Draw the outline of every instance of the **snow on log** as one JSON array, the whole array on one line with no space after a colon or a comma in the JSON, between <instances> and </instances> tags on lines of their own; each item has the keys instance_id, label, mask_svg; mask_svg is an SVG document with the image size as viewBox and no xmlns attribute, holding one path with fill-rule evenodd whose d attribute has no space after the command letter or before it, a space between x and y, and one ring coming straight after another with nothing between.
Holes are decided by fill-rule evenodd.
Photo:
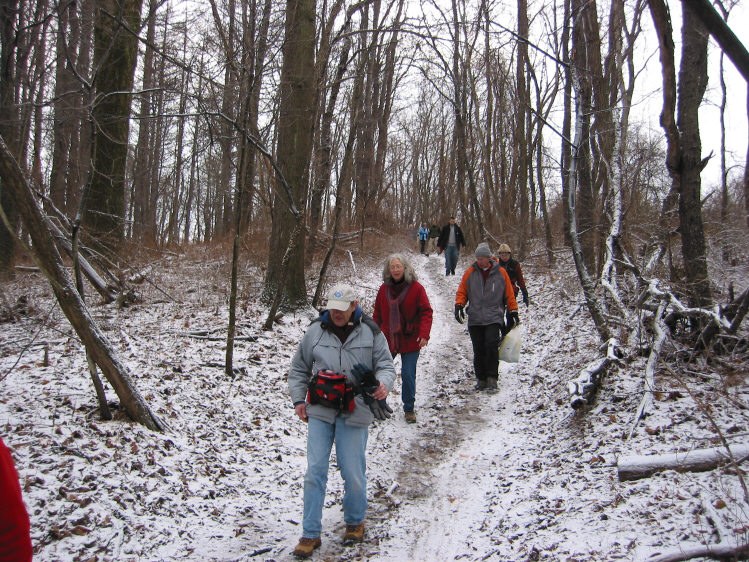
<instances>
[{"instance_id":1,"label":"snow on log","mask_svg":"<svg viewBox=\"0 0 749 562\"><path fill-rule=\"evenodd\" d=\"M734 560L745 559L749 554L749 543L743 544L725 544L707 545L681 546L670 552L661 553L657 553L647 558L647 562L679 562L699 558L710 558L720 560Z\"/></svg>"},{"instance_id":2,"label":"snow on log","mask_svg":"<svg viewBox=\"0 0 749 562\"><path fill-rule=\"evenodd\" d=\"M668 454L644 456L640 455L629 456L620 458L617 463L618 477L620 481L629 481L647 477L664 470L675 470L681 472L699 472L708 471L732 461L741 462L749 456L749 444L738 444L730 446L730 452L723 447L708 449L696 449L688 451Z\"/></svg>"},{"instance_id":3,"label":"snow on log","mask_svg":"<svg viewBox=\"0 0 749 562\"><path fill-rule=\"evenodd\" d=\"M584 368L576 379L569 381L567 386L570 397L570 404L573 409L578 409L587 404L591 401L597 389L601 377L605 372L611 363L618 363L621 355L617 339L611 338L607 343L607 349L606 356L595 361Z\"/></svg>"}]
</instances>

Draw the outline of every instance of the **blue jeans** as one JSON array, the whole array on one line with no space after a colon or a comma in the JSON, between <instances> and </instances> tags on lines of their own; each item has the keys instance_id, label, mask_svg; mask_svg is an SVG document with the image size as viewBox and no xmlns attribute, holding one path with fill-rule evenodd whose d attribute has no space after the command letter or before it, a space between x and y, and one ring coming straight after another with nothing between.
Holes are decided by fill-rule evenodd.
<instances>
[{"instance_id":1,"label":"blue jeans","mask_svg":"<svg viewBox=\"0 0 749 562\"><path fill-rule=\"evenodd\" d=\"M403 410L406 412L411 412L414 410L416 386L416 369L420 351L401 353L401 367L402 389L401 395L403 404Z\"/></svg>"},{"instance_id":2,"label":"blue jeans","mask_svg":"<svg viewBox=\"0 0 749 562\"><path fill-rule=\"evenodd\" d=\"M455 245L448 245L445 250L445 261L446 275L455 274L455 269L457 265L458 257L458 247Z\"/></svg>"},{"instance_id":3,"label":"blue jeans","mask_svg":"<svg viewBox=\"0 0 749 562\"><path fill-rule=\"evenodd\" d=\"M344 522L348 525L360 524L365 518L367 507L366 476L366 447L368 435L368 428L347 426L341 416L337 416L333 425L314 418L309 418L308 423L307 456L307 470L304 481L303 537L312 538L320 537L322 529L322 515L332 446L335 442L337 462L344 481L344 495L343 500Z\"/></svg>"}]
</instances>

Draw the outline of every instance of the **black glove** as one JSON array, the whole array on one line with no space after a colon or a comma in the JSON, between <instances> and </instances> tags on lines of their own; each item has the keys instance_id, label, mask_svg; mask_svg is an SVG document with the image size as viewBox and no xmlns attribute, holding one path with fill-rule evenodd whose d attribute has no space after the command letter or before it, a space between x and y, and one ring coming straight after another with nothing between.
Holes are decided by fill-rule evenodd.
<instances>
[{"instance_id":1,"label":"black glove","mask_svg":"<svg viewBox=\"0 0 749 562\"><path fill-rule=\"evenodd\" d=\"M361 364L356 364L352 369L352 374L358 384L363 390L370 388L372 393L380 384L376 378L372 370Z\"/></svg>"},{"instance_id":2,"label":"black glove","mask_svg":"<svg viewBox=\"0 0 749 562\"><path fill-rule=\"evenodd\" d=\"M393 411L387 403L386 399L377 400L372 397L371 394L364 392L363 397L365 402L370 408L375 418L376 419L382 421L390 418Z\"/></svg>"},{"instance_id":3,"label":"black glove","mask_svg":"<svg viewBox=\"0 0 749 562\"><path fill-rule=\"evenodd\" d=\"M527 307L529 304L529 300L527 290L525 291L523 291L523 296L522 301Z\"/></svg>"},{"instance_id":4,"label":"black glove","mask_svg":"<svg viewBox=\"0 0 749 562\"><path fill-rule=\"evenodd\" d=\"M393 411L387 403L386 399L377 400L371 395L376 391L380 384L371 370L361 364L357 364L352 369L352 374L357 381L361 393L365 403L369 406L375 418L379 420L384 420L390 418Z\"/></svg>"},{"instance_id":5,"label":"black glove","mask_svg":"<svg viewBox=\"0 0 749 562\"><path fill-rule=\"evenodd\" d=\"M464 310L464 306L459 304L455 304L454 313L455 318L458 323L462 324L465 322L466 316Z\"/></svg>"},{"instance_id":6,"label":"black glove","mask_svg":"<svg viewBox=\"0 0 749 562\"><path fill-rule=\"evenodd\" d=\"M508 332L516 325L520 323L518 313L517 311L511 311L508 316L507 325L506 331Z\"/></svg>"}]
</instances>

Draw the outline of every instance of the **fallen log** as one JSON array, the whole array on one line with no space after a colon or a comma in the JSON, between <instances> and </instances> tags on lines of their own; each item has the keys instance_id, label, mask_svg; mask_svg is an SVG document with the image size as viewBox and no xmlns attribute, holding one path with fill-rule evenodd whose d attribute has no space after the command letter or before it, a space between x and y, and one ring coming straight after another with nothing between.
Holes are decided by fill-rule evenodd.
<instances>
[{"instance_id":1,"label":"fallen log","mask_svg":"<svg viewBox=\"0 0 749 562\"><path fill-rule=\"evenodd\" d=\"M736 560L744 560L749 554L749 543L743 544L734 544L698 545L691 547L680 547L676 548L671 552L655 554L647 559L647 562L679 562L699 558L710 558L710 559L731 561Z\"/></svg>"},{"instance_id":2,"label":"fallen log","mask_svg":"<svg viewBox=\"0 0 749 562\"><path fill-rule=\"evenodd\" d=\"M653 317L653 329L656 336L647 361L645 371L643 397L634 416L629 433L629 438L632 437L639 421L645 414L652 404L652 394L655 389L655 371L662 348L666 340L667 331L664 323L662 319L663 312L665 308L665 301L661 301Z\"/></svg>"},{"instance_id":3,"label":"fallen log","mask_svg":"<svg viewBox=\"0 0 749 562\"><path fill-rule=\"evenodd\" d=\"M620 481L629 481L647 477L665 470L674 470L680 472L702 472L711 470L734 461L738 463L749 458L749 444L739 444L730 446L730 451L723 447L707 449L695 449L688 451L667 454L643 456L637 455L622 457L617 462L618 477Z\"/></svg>"},{"instance_id":4,"label":"fallen log","mask_svg":"<svg viewBox=\"0 0 749 562\"><path fill-rule=\"evenodd\" d=\"M605 356L595 361L584 368L576 378L568 382L568 391L570 395L570 404L573 409L578 409L590 403L592 400L598 388L600 379L612 363L619 363L621 353L616 339L612 338L607 342L607 351Z\"/></svg>"}]
</instances>

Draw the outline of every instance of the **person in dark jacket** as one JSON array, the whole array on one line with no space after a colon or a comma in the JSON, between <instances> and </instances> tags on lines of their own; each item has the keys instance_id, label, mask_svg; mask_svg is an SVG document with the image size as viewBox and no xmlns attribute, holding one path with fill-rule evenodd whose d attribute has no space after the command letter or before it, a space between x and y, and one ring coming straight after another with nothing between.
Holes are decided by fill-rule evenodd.
<instances>
[{"instance_id":1,"label":"person in dark jacket","mask_svg":"<svg viewBox=\"0 0 749 562\"><path fill-rule=\"evenodd\" d=\"M400 353L401 363L402 391L401 395L406 423L416 423L415 411L416 371L420 350L428 344L432 322L433 311L424 288L418 281L414 269L408 260L402 254L393 254L386 259L383 270L383 282L378 291L374 305L373 318L385 335L393 357Z\"/></svg>"},{"instance_id":2,"label":"person in dark jacket","mask_svg":"<svg viewBox=\"0 0 749 562\"><path fill-rule=\"evenodd\" d=\"M17 472L9 450L0 437L0 562L26 562L32 560L32 545L30 535L30 523L27 511L23 501Z\"/></svg>"},{"instance_id":3,"label":"person in dark jacket","mask_svg":"<svg viewBox=\"0 0 749 562\"><path fill-rule=\"evenodd\" d=\"M376 407L382 407L396 377L392 357L385 337L372 319L363 314L353 288L343 283L332 287L328 294L326 310L309 326L293 358L288 376L289 393L297 416L307 424L307 469L304 481L304 507L302 523L302 536L293 554L300 558L309 558L321 544L322 517L332 446L336 446L336 458L344 483L343 514L346 527L343 543L360 542L364 536L364 520L367 508L366 475L366 448L369 426L376 416ZM346 391L337 405L316 401L309 386L314 376L322 374L345 375ZM349 389L361 389L354 397L351 405Z\"/></svg>"},{"instance_id":4,"label":"person in dark jacket","mask_svg":"<svg viewBox=\"0 0 749 562\"><path fill-rule=\"evenodd\" d=\"M510 246L504 243L499 246L497 254L499 259L499 263L507 272L511 282L516 300L520 291L522 294L522 301L527 307L529 303L528 293L521 265L518 261L513 258ZM506 334L512 326L509 326L504 333ZM505 320L510 321L509 317Z\"/></svg>"},{"instance_id":5,"label":"person in dark jacket","mask_svg":"<svg viewBox=\"0 0 749 562\"><path fill-rule=\"evenodd\" d=\"M474 370L477 381L476 389L496 392L499 366L498 349L502 336L502 330L505 325L505 310L508 310L513 323L519 323L517 305L508 274L492 256L488 244L481 242L475 250L475 261L464 273L456 293L454 314L457 321L463 324L467 320L474 356Z\"/></svg>"},{"instance_id":6,"label":"person in dark jacket","mask_svg":"<svg viewBox=\"0 0 749 562\"><path fill-rule=\"evenodd\" d=\"M443 227L437 242L438 249L438 253L445 252L445 261L446 275L455 275L455 269L457 265L460 249L466 245L465 239L462 230L456 223L455 216L449 218L449 223Z\"/></svg>"},{"instance_id":7,"label":"person in dark jacket","mask_svg":"<svg viewBox=\"0 0 749 562\"><path fill-rule=\"evenodd\" d=\"M429 231L429 251L437 251L437 241L441 232L440 227L436 224L431 224Z\"/></svg>"}]
</instances>

